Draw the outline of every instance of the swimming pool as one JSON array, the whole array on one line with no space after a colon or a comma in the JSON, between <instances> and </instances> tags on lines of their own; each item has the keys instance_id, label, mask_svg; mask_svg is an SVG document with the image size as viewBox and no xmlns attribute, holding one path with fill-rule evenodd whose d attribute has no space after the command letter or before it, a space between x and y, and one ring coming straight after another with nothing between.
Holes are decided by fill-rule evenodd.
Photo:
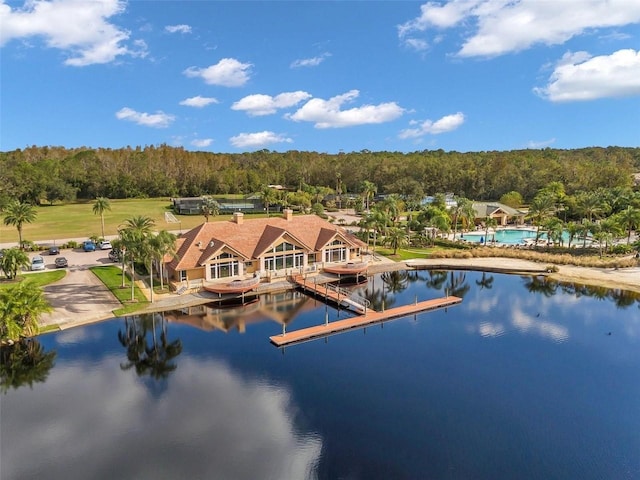
<instances>
[{"instance_id":1,"label":"swimming pool","mask_svg":"<svg viewBox=\"0 0 640 480\"><path fill-rule=\"evenodd\" d=\"M498 243L509 244L525 244L527 239L535 240L536 236L536 230L530 229L500 229L495 231L495 234L490 231L486 239L490 242L493 240ZM480 231L466 232L458 235L457 239L463 239L470 242L484 243L485 239L485 230ZM564 245L568 243L569 237L568 233L565 230L562 237ZM546 233L541 232L540 239L544 240L547 238ZM573 244L576 244L576 239L574 238Z\"/></svg>"}]
</instances>

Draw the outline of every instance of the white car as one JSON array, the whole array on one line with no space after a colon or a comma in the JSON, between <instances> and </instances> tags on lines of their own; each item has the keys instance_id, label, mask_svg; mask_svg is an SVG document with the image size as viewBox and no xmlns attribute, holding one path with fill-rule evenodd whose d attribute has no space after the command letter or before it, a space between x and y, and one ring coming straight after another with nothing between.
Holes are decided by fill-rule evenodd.
<instances>
[{"instance_id":1,"label":"white car","mask_svg":"<svg viewBox=\"0 0 640 480\"><path fill-rule=\"evenodd\" d=\"M33 271L44 270L45 268L45 264L44 259L43 257L39 255L35 255L32 259L31 264L31 270Z\"/></svg>"},{"instance_id":2,"label":"white car","mask_svg":"<svg viewBox=\"0 0 640 480\"><path fill-rule=\"evenodd\" d=\"M99 243L99 248L102 250L108 250L112 249L112 246L109 240L105 240Z\"/></svg>"}]
</instances>

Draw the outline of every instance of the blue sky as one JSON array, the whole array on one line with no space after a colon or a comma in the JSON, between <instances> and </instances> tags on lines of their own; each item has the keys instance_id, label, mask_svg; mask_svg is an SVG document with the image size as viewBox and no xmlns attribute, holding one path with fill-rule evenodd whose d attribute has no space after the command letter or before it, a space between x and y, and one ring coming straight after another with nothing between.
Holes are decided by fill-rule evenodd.
<instances>
[{"instance_id":1,"label":"blue sky","mask_svg":"<svg viewBox=\"0 0 640 480\"><path fill-rule=\"evenodd\" d=\"M640 0L458 0L422 2L322 2L298 1L264 2L71 0L0 2L0 151L36 145L113 148L166 144L192 150L233 153L266 149L274 151L300 150L324 152L445 150L468 151L605 146L640 146Z\"/></svg>"}]
</instances>

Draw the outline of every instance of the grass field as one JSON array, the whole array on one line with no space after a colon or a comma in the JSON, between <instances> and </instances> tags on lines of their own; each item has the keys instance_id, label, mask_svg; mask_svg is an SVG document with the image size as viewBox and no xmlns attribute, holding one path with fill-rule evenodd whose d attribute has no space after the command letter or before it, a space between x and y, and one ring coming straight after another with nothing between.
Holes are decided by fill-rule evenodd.
<instances>
[{"instance_id":1,"label":"grass field","mask_svg":"<svg viewBox=\"0 0 640 480\"><path fill-rule=\"evenodd\" d=\"M18 275L16 279L12 280L7 280L2 276L0 280L0 289L7 288L20 282L28 280L34 283L36 286L41 287L57 281L63 278L67 274L66 270L55 270L53 271L36 273L32 273L25 275Z\"/></svg>"},{"instance_id":2,"label":"grass field","mask_svg":"<svg viewBox=\"0 0 640 480\"><path fill-rule=\"evenodd\" d=\"M46 242L60 239L75 238L85 239L94 235L101 236L101 225L100 216L93 213L93 201L81 203L37 207L37 216L35 222L23 225L23 239L35 242ZM165 212L172 212L170 198L158 198L154 199L140 199L110 200L112 210L104 212L105 236L117 234L118 227L127 219L139 215L149 216L155 221L157 230L186 231L204 222L204 217L200 215L175 215L180 223L167 223L164 216ZM16 228L12 226L7 226L0 222L0 243L18 242L18 234ZM221 215L209 221L231 219L230 215Z\"/></svg>"}]
</instances>

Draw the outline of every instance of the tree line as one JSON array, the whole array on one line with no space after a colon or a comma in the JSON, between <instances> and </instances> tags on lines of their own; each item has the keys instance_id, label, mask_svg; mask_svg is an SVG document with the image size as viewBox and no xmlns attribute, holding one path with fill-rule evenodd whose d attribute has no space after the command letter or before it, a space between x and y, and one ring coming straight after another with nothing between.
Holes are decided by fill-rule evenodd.
<instances>
[{"instance_id":1,"label":"tree line","mask_svg":"<svg viewBox=\"0 0 640 480\"><path fill-rule=\"evenodd\" d=\"M31 147L0 153L0 207L11 198L32 204L99 198L183 197L207 195L250 194L262 190L266 184L279 184L295 190L307 185L322 186L338 193L362 193L364 180L377 184L379 193L396 193L406 196L451 192L456 195L477 200L495 200L509 192L519 192L528 203L542 187L554 181L562 182L568 195L581 191L593 191L599 188L630 187L633 182L633 174L640 171L640 148L612 147L594 147L568 150L556 149L467 152L427 150L408 153L363 151L337 154L298 151L276 152L265 150L247 153L216 153L187 151L180 147L160 145L120 149L98 148Z\"/></svg>"}]
</instances>

